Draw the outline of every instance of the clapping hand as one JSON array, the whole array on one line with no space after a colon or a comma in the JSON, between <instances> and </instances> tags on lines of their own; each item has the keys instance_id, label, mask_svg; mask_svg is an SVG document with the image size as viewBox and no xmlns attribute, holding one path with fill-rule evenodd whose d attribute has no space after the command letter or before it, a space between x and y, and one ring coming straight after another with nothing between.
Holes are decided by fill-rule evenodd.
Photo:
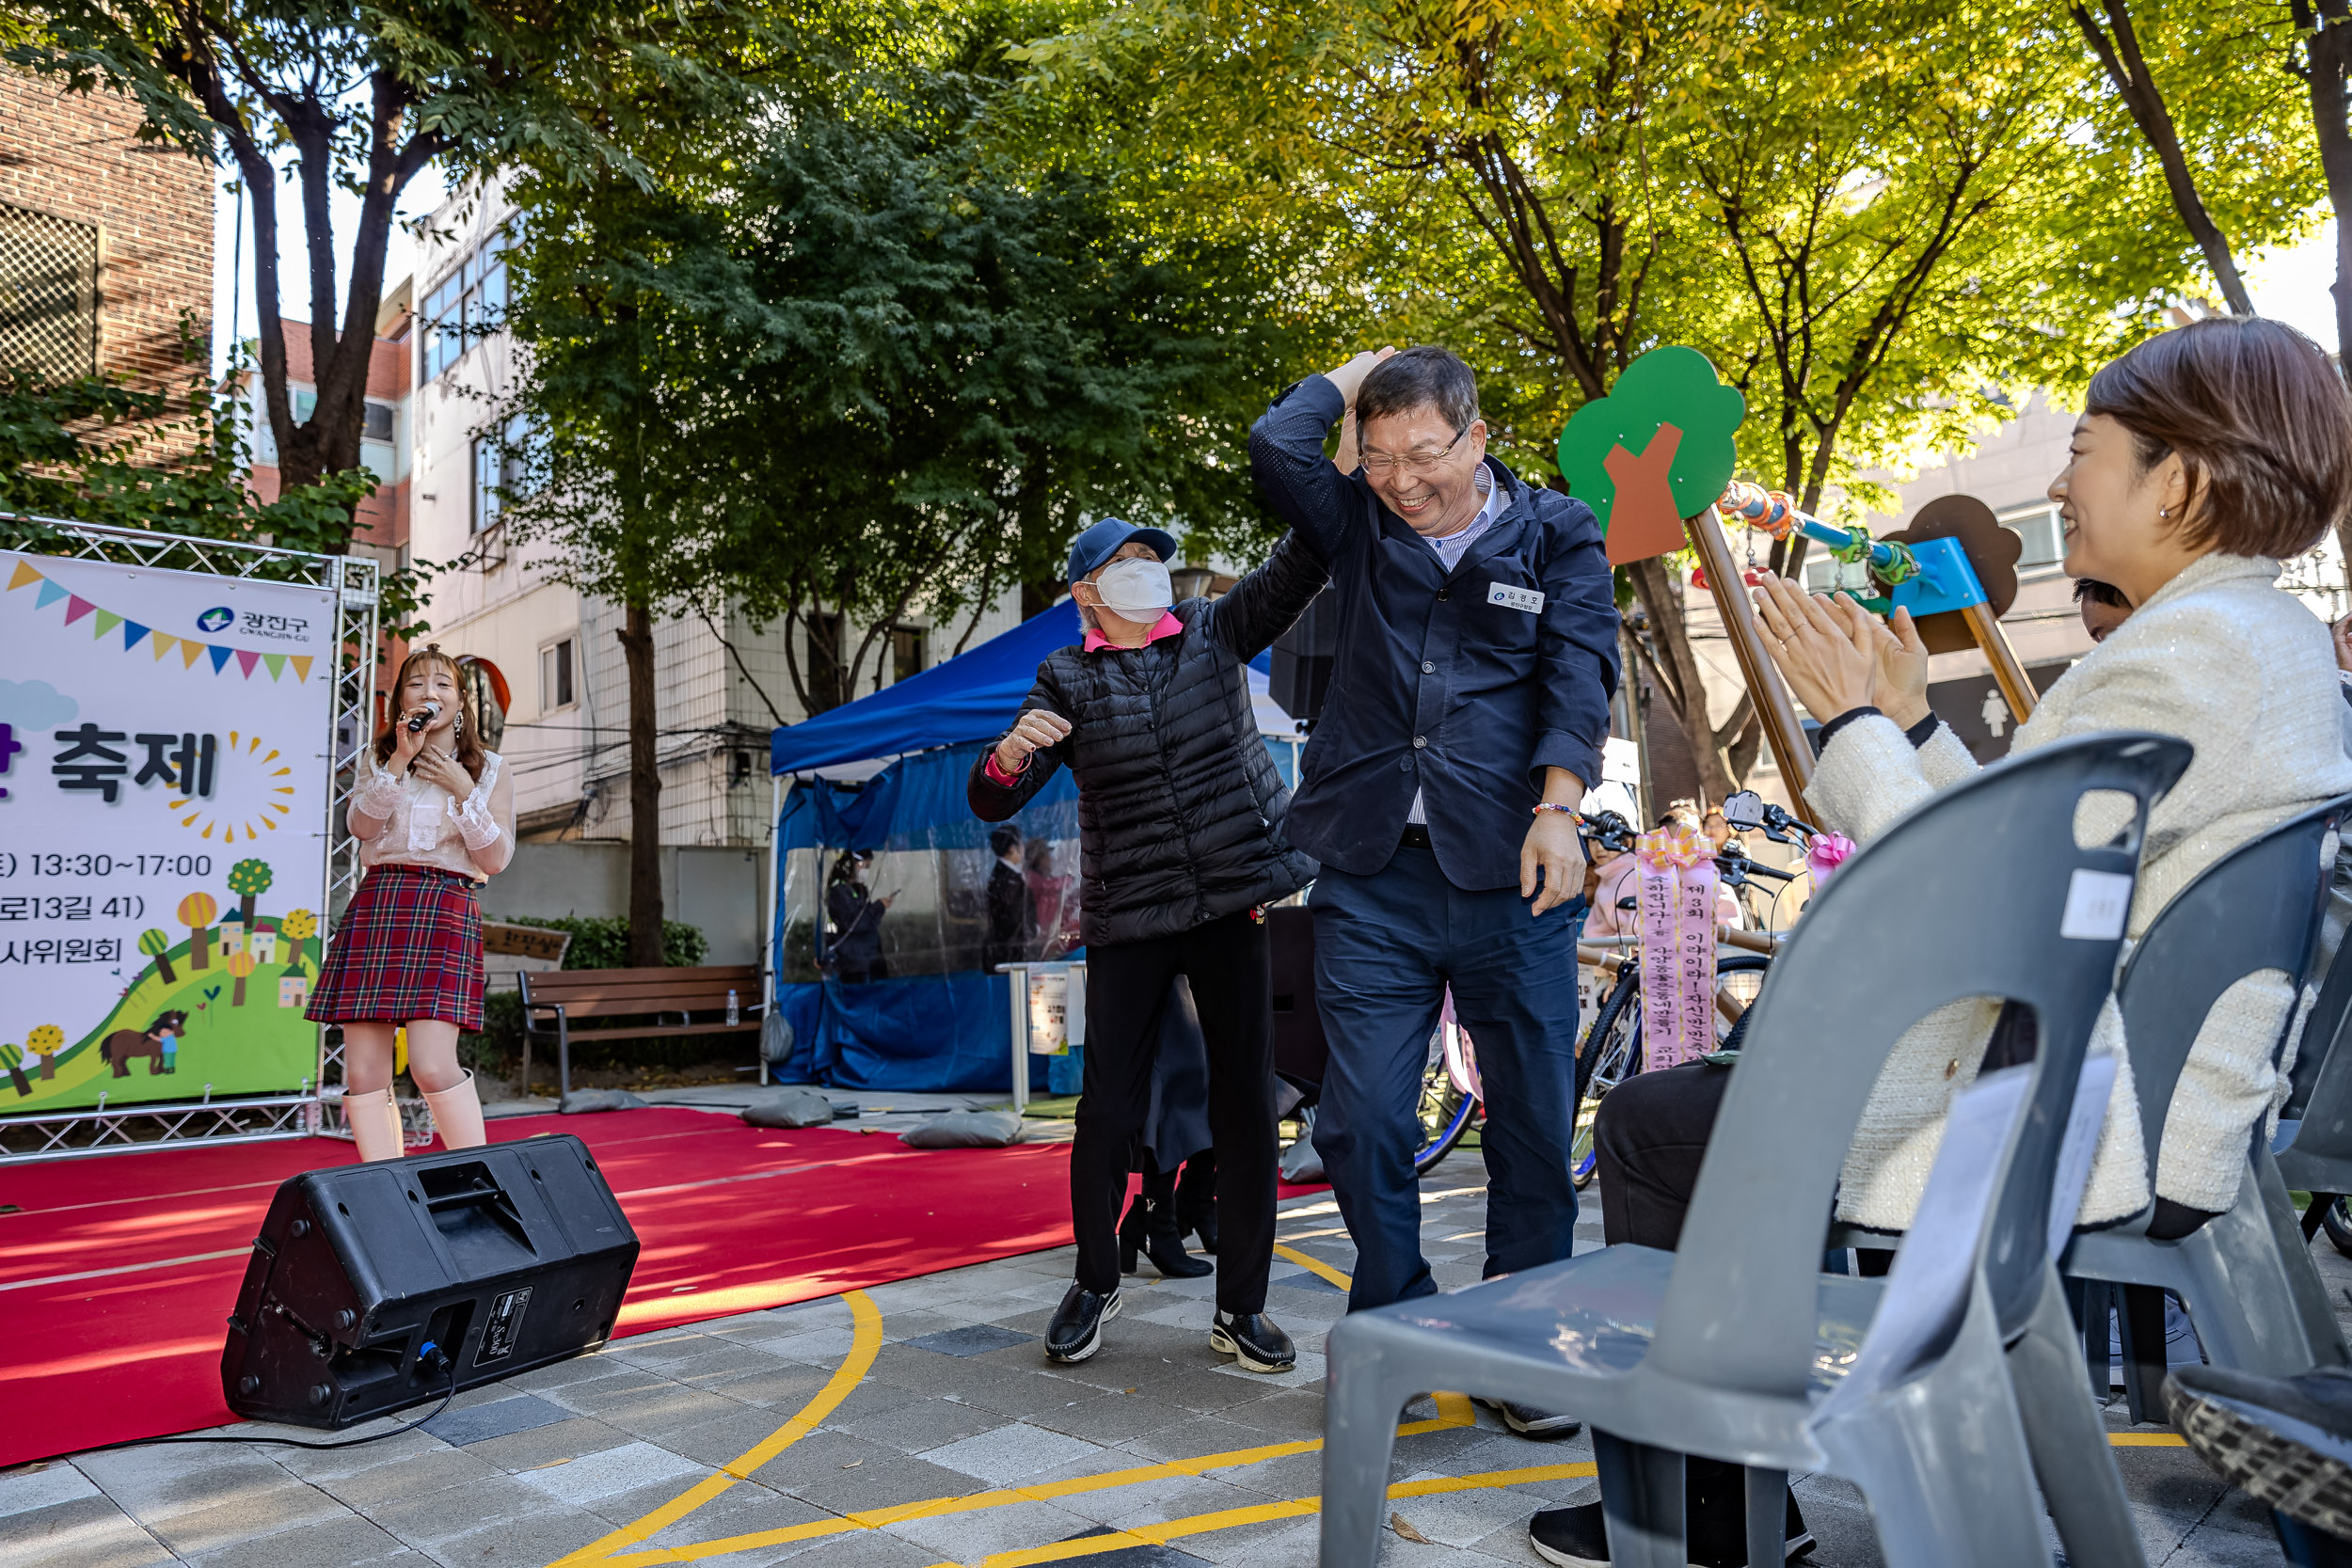
<instances>
[{"instance_id":1,"label":"clapping hand","mask_svg":"<svg viewBox=\"0 0 2352 1568\"><path fill-rule=\"evenodd\" d=\"M1823 724L1854 708L1880 705L1883 666L1892 660L1893 669L1907 679L1912 649L1918 646L1915 630L1910 630L1910 642L1890 657L1885 643L1899 641L1848 594L1808 596L1795 584L1766 571L1755 595L1767 648L1796 697ZM1916 657L1923 690L1925 653L1920 647ZM1896 679L1889 677L1883 689L1895 690Z\"/></svg>"},{"instance_id":2,"label":"clapping hand","mask_svg":"<svg viewBox=\"0 0 2352 1568\"><path fill-rule=\"evenodd\" d=\"M1045 709L1032 709L1023 713L1013 729L998 744L995 754L999 768L1008 773L1017 773L1026 767L1030 754L1036 750L1056 745L1072 734L1073 726L1060 716Z\"/></svg>"}]
</instances>

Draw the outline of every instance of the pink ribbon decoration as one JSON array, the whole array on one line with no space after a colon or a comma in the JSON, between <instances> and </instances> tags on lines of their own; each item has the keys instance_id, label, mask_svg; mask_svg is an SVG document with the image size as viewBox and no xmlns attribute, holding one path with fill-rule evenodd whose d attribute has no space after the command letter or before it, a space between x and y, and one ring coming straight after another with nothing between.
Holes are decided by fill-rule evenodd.
<instances>
[{"instance_id":1,"label":"pink ribbon decoration","mask_svg":"<svg viewBox=\"0 0 2352 1568\"><path fill-rule=\"evenodd\" d=\"M1709 847L1694 828L1679 824L1639 836L1635 847L1644 1028L1648 1070L1659 1070L1692 1060L1715 1051L1714 1014L1717 875Z\"/></svg>"},{"instance_id":2,"label":"pink ribbon decoration","mask_svg":"<svg viewBox=\"0 0 2352 1568\"><path fill-rule=\"evenodd\" d=\"M1815 835L1809 844L1806 855L1806 866L1812 878L1814 895L1818 895L1826 886L1836 869L1855 853L1857 847L1852 840L1836 832L1822 832Z\"/></svg>"}]
</instances>

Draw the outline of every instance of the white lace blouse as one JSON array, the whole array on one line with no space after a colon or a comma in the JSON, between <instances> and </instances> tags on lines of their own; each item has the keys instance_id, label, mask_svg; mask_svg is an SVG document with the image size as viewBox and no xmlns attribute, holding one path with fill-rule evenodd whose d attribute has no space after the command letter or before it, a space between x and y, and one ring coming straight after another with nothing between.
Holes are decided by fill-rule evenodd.
<instances>
[{"instance_id":1,"label":"white lace blouse","mask_svg":"<svg viewBox=\"0 0 2352 1568\"><path fill-rule=\"evenodd\" d=\"M508 864L515 842L512 784L497 753L485 753L485 765L473 791L461 802L441 786L405 773L388 773L376 764L372 747L362 752L359 781L349 810L349 826L360 844L361 865L405 864L438 867L483 881Z\"/></svg>"}]
</instances>

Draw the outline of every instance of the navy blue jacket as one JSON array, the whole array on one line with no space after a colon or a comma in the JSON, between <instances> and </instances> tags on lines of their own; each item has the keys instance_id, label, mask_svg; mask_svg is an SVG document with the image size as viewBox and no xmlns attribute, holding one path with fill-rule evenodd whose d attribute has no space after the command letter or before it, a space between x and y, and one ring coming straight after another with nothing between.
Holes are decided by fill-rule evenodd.
<instances>
[{"instance_id":1,"label":"navy blue jacket","mask_svg":"<svg viewBox=\"0 0 2352 1568\"><path fill-rule=\"evenodd\" d=\"M1254 426L1249 443L1254 475L1276 512L1329 561L1340 613L1336 660L1325 705L1304 756L1288 819L1291 842L1324 863L1355 876L1379 872L1396 851L1416 789L1423 791L1431 845L1449 881L1468 891L1518 885L1520 854L1548 767L1565 768L1590 785L1597 782L1618 670L1618 617L1598 523L1581 500L1523 484L1491 458L1487 468L1510 497L1508 506L1449 574L1431 546L1379 501L1361 473L1343 478L1325 453L1326 436L1343 415L1343 396L1326 376L1312 375L1285 391ZM1539 613L1489 601L1496 585L1540 591Z\"/></svg>"}]
</instances>

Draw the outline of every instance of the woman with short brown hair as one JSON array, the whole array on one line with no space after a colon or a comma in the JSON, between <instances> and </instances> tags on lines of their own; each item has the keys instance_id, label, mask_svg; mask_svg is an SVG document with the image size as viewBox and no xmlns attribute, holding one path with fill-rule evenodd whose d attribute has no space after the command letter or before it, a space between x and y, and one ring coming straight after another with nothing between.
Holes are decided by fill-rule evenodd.
<instances>
[{"instance_id":1,"label":"woman with short brown hair","mask_svg":"<svg viewBox=\"0 0 2352 1568\"><path fill-rule=\"evenodd\" d=\"M2226 317L2196 323L2144 341L2093 377L2064 470L2048 486L2064 526L2066 574L2111 584L2133 608L2128 618L2058 680L2013 736L2012 754L2090 733L2139 730L2180 736L2196 748L2190 768L2151 809L2128 932L2135 940L2199 874L2278 823L2352 790L2328 627L2277 584L2280 556L2306 551L2352 515L2352 395L2314 343L2276 321ZM1978 771L1972 754L1926 705L1927 654L1904 611L1883 626L1847 596L1812 596L1769 574L1757 595L1767 649L1821 728L1819 765L1806 795L1819 821L1865 844L1927 798ZM2250 1134L2282 1097L2296 1041L2275 1066L2271 1054L2298 1001L2286 976L2271 972L2246 977L2217 999L2193 1043L2167 1120L2152 1195L2128 1061L2122 1061L2078 1218L2086 1227L2113 1224L2154 1206L2149 1235L2183 1237L2236 1202ZM1952 1101L1985 1068L2001 1006L1972 999L1929 1013L1892 1047L1845 1159L1838 1217L1867 1227L1899 1232L1911 1224ZM1595 1127L1607 1242L1674 1247L1728 1072L1694 1065L1629 1079L1604 1101ZM1685 1472L1692 1562L1744 1561L1738 1469L1694 1459ZM1530 1536L1549 1562L1606 1563L1596 1506L1537 1514ZM2031 1056L2031 1018L2016 1011L1999 1032L2003 1060ZM2090 1048L2122 1056L2121 1015L2108 1007ZM1804 1531L1790 1503L1791 1550Z\"/></svg>"}]
</instances>

